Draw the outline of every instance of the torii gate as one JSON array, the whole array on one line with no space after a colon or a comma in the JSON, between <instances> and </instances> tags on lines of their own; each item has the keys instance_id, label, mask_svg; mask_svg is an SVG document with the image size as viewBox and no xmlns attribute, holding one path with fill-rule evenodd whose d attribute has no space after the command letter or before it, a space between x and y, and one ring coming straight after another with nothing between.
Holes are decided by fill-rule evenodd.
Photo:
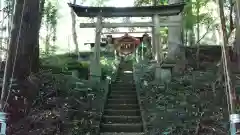
<instances>
[{"instance_id":1,"label":"torii gate","mask_svg":"<svg viewBox=\"0 0 240 135\"><path fill-rule=\"evenodd\" d=\"M97 22L95 23L84 23L80 24L81 29L82 28L96 28L95 46L94 53L94 60L93 64L95 68L91 70L90 71L91 78L98 79L96 80L100 81L101 74L100 57L100 50L101 34L102 28L125 27L153 27L154 32L153 39L153 49L155 49L151 51L155 54L152 54L157 58L157 62L160 66L161 59L160 52L161 52L160 41L160 26L162 26L178 26L182 24L180 22L174 23L176 22L165 22L161 25L160 25L160 21L159 17L162 16L170 16L177 15L182 12L182 11L184 7L185 3L172 4L168 5L156 6L132 7L91 7L72 4L69 3L69 5L77 15L79 17L97 17ZM153 18L152 22L146 22L124 23L103 23L102 21L102 17L110 18L113 17L153 17Z\"/></svg>"}]
</instances>

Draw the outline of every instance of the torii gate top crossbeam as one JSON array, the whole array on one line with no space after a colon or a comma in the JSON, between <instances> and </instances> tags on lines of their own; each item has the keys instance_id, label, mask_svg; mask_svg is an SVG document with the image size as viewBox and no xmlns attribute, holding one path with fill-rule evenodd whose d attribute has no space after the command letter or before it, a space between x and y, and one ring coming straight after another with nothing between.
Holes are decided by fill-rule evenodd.
<instances>
[{"instance_id":1,"label":"torii gate top crossbeam","mask_svg":"<svg viewBox=\"0 0 240 135\"><path fill-rule=\"evenodd\" d=\"M160 16L168 16L177 15L182 12L183 9L185 5L185 3L171 4L170 5L154 6L135 7L91 7L78 5L72 4L69 3L69 5L74 11L77 15L79 17L95 17L101 15L99 16L106 17L151 17L155 14L157 14Z\"/></svg>"}]
</instances>

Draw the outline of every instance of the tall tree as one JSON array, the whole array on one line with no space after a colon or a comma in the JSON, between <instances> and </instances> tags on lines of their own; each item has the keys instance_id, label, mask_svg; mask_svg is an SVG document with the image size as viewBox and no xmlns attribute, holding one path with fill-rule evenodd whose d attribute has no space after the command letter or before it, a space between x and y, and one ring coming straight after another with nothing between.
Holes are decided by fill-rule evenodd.
<instances>
[{"instance_id":1,"label":"tall tree","mask_svg":"<svg viewBox=\"0 0 240 135\"><path fill-rule=\"evenodd\" d=\"M236 19L235 17L236 21L235 19L236 25L236 30L235 37L234 50L238 57L237 56L238 66L238 70L240 67L240 56L239 58L240 54L240 39L237 37L240 37L240 1L236 0L236 5L235 3L236 10L235 8L236 15Z\"/></svg>"},{"instance_id":2,"label":"tall tree","mask_svg":"<svg viewBox=\"0 0 240 135\"><path fill-rule=\"evenodd\" d=\"M8 54L7 59L5 70L3 85L1 97L1 110L6 99L8 90L9 81L12 74L13 72L15 77L21 80L27 77L31 72L31 64L34 59L33 60L34 55L36 57L34 54L34 50L38 44L39 30L39 22L41 18L39 13L40 11L40 0L18 0L15 4L14 12L13 17L13 21L12 25L13 25L11 32L11 38L9 46L9 50Z\"/></svg>"},{"instance_id":3,"label":"tall tree","mask_svg":"<svg viewBox=\"0 0 240 135\"><path fill-rule=\"evenodd\" d=\"M189 20L193 18L193 7L192 0L188 0L188 3L186 9L185 7L186 15L185 13L186 17L183 19L188 19L184 21L186 22L186 23L185 27L187 31L186 30L187 34L187 37L189 45L191 46L193 45L195 41L194 32L194 22L191 20Z\"/></svg>"},{"instance_id":4,"label":"tall tree","mask_svg":"<svg viewBox=\"0 0 240 135\"><path fill-rule=\"evenodd\" d=\"M40 37L39 33L37 38L38 40L37 42L36 40L37 45L36 43L33 53L34 51L33 61L32 59L31 67L31 71L35 73L39 71L40 60L39 59L40 52L39 48L39 35ZM44 10L45 0L40 0L39 13L39 18L37 22L38 22L37 29L40 30L42 22L42 19L44 14Z\"/></svg>"},{"instance_id":5,"label":"tall tree","mask_svg":"<svg viewBox=\"0 0 240 135\"><path fill-rule=\"evenodd\" d=\"M231 114L235 114L235 98L236 98L234 89L232 89L232 85L230 77L231 76L229 67L230 61L227 49L228 39L227 35L226 20L224 10L224 4L222 0L217 0L217 1L219 8L219 14L221 22L221 31L223 39L223 43L222 52L223 50L222 57L222 65L223 65L226 87L225 87L228 98L229 106L229 110Z\"/></svg>"}]
</instances>

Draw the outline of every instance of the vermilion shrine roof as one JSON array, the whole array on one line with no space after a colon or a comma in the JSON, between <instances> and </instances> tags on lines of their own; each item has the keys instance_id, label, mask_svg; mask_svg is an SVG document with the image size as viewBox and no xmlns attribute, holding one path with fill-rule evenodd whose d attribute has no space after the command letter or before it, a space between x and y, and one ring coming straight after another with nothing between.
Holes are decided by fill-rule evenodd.
<instances>
[{"instance_id":1,"label":"vermilion shrine roof","mask_svg":"<svg viewBox=\"0 0 240 135\"><path fill-rule=\"evenodd\" d=\"M140 40L139 39L129 35L126 33L125 35L121 37L116 39L115 42L116 43L130 42L134 43L136 45L140 44Z\"/></svg>"}]
</instances>

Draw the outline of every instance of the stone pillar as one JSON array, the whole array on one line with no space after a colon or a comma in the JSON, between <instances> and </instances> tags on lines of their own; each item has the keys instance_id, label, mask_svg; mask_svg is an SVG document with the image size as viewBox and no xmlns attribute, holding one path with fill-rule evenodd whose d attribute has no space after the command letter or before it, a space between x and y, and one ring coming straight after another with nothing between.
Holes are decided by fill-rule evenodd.
<instances>
[{"instance_id":1,"label":"stone pillar","mask_svg":"<svg viewBox=\"0 0 240 135\"><path fill-rule=\"evenodd\" d=\"M154 42L156 51L155 56L155 57L157 61L157 63L160 63L161 61L161 54L160 56L161 52L161 47L160 43L161 45L160 38L160 28L159 17L156 13L156 15L154 15L154 23L153 21L154 27L154 36L153 34L154 38Z\"/></svg>"},{"instance_id":2,"label":"stone pillar","mask_svg":"<svg viewBox=\"0 0 240 135\"><path fill-rule=\"evenodd\" d=\"M78 78L79 77L79 73L78 70L72 70L72 76Z\"/></svg>"},{"instance_id":3,"label":"stone pillar","mask_svg":"<svg viewBox=\"0 0 240 135\"><path fill-rule=\"evenodd\" d=\"M115 61L119 60L118 59L117 52L118 51L114 50Z\"/></svg>"},{"instance_id":4,"label":"stone pillar","mask_svg":"<svg viewBox=\"0 0 240 135\"><path fill-rule=\"evenodd\" d=\"M153 60L157 60L155 58L156 54L156 50L155 39L155 35L154 37L155 31L153 26L152 28L152 52ZM154 21L153 16L152 18L153 23Z\"/></svg>"},{"instance_id":5,"label":"stone pillar","mask_svg":"<svg viewBox=\"0 0 240 135\"><path fill-rule=\"evenodd\" d=\"M152 52L153 60L156 60L155 55L156 57L156 50L155 37L155 28L153 25L152 30ZM157 0L152 0L152 4L153 6L157 6ZM152 16L152 20L153 24L155 24L154 21L154 16Z\"/></svg>"},{"instance_id":6,"label":"stone pillar","mask_svg":"<svg viewBox=\"0 0 240 135\"><path fill-rule=\"evenodd\" d=\"M154 28L154 36L153 34L154 39L154 43L156 51L155 56L154 56L157 61L156 65L155 78L157 80L161 80L161 68L160 64L162 59L161 58L161 54L160 56L161 52L160 39L160 28L159 19L159 15L155 14L154 17L154 22L153 20Z\"/></svg>"},{"instance_id":7,"label":"stone pillar","mask_svg":"<svg viewBox=\"0 0 240 135\"><path fill-rule=\"evenodd\" d=\"M176 56L180 55L181 50L180 49L181 46L183 45L182 40L182 26L180 23L179 26L173 27L169 27L168 30L168 53L167 57L169 61L174 61L176 60ZM169 20L170 22L172 21L181 22L182 20L182 15L180 14L176 16L169 16ZM169 0L169 4L173 4L178 3L183 1L181 0Z\"/></svg>"},{"instance_id":8,"label":"stone pillar","mask_svg":"<svg viewBox=\"0 0 240 135\"><path fill-rule=\"evenodd\" d=\"M97 17L96 30L95 43L94 47L94 51L93 58L91 62L90 73L90 80L99 82L101 79L101 72L100 55L100 49L101 35L102 25L101 27L102 21L102 17L100 16Z\"/></svg>"}]
</instances>

